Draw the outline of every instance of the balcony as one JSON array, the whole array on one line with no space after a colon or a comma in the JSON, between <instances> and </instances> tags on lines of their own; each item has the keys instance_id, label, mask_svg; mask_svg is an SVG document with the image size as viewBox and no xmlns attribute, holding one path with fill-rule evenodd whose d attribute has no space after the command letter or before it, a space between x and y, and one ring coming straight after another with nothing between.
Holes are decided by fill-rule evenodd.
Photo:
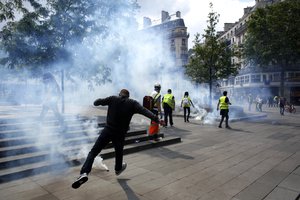
<instances>
[{"instance_id":1,"label":"balcony","mask_svg":"<svg viewBox=\"0 0 300 200\"><path fill-rule=\"evenodd\" d=\"M245 32L247 28L247 26L248 25L244 24L243 25L235 30L235 36L239 36Z\"/></svg>"},{"instance_id":2,"label":"balcony","mask_svg":"<svg viewBox=\"0 0 300 200\"><path fill-rule=\"evenodd\" d=\"M181 46L181 51L187 51L189 49L185 46Z\"/></svg>"},{"instance_id":3,"label":"balcony","mask_svg":"<svg viewBox=\"0 0 300 200\"><path fill-rule=\"evenodd\" d=\"M175 32L167 34L167 36L169 39L173 38L182 37L187 38L190 36L185 32Z\"/></svg>"}]
</instances>

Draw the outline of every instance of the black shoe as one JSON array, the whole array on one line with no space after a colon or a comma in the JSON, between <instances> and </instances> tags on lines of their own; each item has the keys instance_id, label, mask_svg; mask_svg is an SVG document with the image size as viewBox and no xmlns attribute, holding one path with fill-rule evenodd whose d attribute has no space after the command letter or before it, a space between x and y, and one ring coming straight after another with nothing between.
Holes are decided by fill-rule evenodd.
<instances>
[{"instance_id":1,"label":"black shoe","mask_svg":"<svg viewBox=\"0 0 300 200\"><path fill-rule=\"evenodd\" d=\"M161 141L162 139L162 137L157 137L159 138L155 138L154 141L157 142Z\"/></svg>"},{"instance_id":2,"label":"black shoe","mask_svg":"<svg viewBox=\"0 0 300 200\"><path fill-rule=\"evenodd\" d=\"M125 162L122 164L122 169L117 171L115 171L115 174L118 176L119 175L126 169L127 165Z\"/></svg>"},{"instance_id":3,"label":"black shoe","mask_svg":"<svg viewBox=\"0 0 300 200\"><path fill-rule=\"evenodd\" d=\"M189 120L186 121L189 122Z\"/></svg>"},{"instance_id":4,"label":"black shoe","mask_svg":"<svg viewBox=\"0 0 300 200\"><path fill-rule=\"evenodd\" d=\"M217 127L222 128L222 126L220 125Z\"/></svg>"},{"instance_id":5,"label":"black shoe","mask_svg":"<svg viewBox=\"0 0 300 200\"><path fill-rule=\"evenodd\" d=\"M88 175L85 173L84 173L80 175L76 181L72 184L72 188L77 189L78 188L83 184L88 181Z\"/></svg>"},{"instance_id":6,"label":"black shoe","mask_svg":"<svg viewBox=\"0 0 300 200\"><path fill-rule=\"evenodd\" d=\"M226 126L227 129L231 129L231 127L230 126Z\"/></svg>"}]
</instances>

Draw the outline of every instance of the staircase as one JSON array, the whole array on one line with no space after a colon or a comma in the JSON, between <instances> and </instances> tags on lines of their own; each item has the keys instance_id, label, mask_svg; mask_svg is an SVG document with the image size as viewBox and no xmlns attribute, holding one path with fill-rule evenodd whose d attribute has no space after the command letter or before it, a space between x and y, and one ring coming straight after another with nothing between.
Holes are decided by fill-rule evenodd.
<instances>
[{"instance_id":1,"label":"staircase","mask_svg":"<svg viewBox=\"0 0 300 200\"><path fill-rule=\"evenodd\" d=\"M0 184L3 183L55 170L61 170L69 167L81 165L90 149L98 136L99 130L104 126L105 117L89 119L84 117L65 115L65 124L67 124L67 129L62 129L55 120L50 118L41 124L37 123L37 119L28 117L24 118L0 119ZM124 155L129 154L152 148L173 144L181 142L181 138L178 137L166 136L161 132L159 136L164 139L159 142L150 141L145 126L134 125L126 136L124 150ZM114 150L111 143L102 151L100 156L105 159L114 157Z\"/></svg>"}]
</instances>

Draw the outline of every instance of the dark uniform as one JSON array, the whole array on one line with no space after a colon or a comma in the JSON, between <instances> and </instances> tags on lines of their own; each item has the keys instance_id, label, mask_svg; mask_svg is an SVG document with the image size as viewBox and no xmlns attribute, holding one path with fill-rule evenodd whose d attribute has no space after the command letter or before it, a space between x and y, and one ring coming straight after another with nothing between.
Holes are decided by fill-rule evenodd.
<instances>
[{"instance_id":1,"label":"dark uniform","mask_svg":"<svg viewBox=\"0 0 300 200\"><path fill-rule=\"evenodd\" d=\"M108 105L107 121L105 127L101 132L96 142L89 153L87 158L81 170L81 174L86 173L90 173L94 160L94 159L111 140L115 149L115 170L117 171L121 170L122 166L123 158L123 149L124 145L125 135L129 129L129 125L132 117L135 113L141 114L157 122L159 121L157 116L142 106L136 101L125 97L112 96L102 99L97 99L94 103L95 106L103 105L102 106Z\"/></svg>"}]
</instances>

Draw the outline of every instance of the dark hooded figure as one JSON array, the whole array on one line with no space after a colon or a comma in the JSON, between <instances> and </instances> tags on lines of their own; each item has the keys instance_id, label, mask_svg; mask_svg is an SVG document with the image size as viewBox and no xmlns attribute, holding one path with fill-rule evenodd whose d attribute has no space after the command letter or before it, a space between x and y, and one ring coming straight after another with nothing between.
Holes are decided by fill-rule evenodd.
<instances>
[{"instance_id":1,"label":"dark hooded figure","mask_svg":"<svg viewBox=\"0 0 300 200\"><path fill-rule=\"evenodd\" d=\"M159 118L154 114L150 111L145 108L136 101L129 98L129 91L125 89L122 89L119 94L119 96L110 96L106 98L101 98L94 101L94 106L108 106L107 116L106 123L94 145L90 151L81 169L79 178L71 185L75 189L79 188L80 186L88 180L88 175L91 171L93 163L95 158L107 144L111 141L114 147L115 153L115 174L119 175L126 169L127 165L123 160L123 151L124 145L125 135L129 129L129 125L133 115L136 114L140 114L145 116L158 123L159 123Z\"/></svg>"}]
</instances>

